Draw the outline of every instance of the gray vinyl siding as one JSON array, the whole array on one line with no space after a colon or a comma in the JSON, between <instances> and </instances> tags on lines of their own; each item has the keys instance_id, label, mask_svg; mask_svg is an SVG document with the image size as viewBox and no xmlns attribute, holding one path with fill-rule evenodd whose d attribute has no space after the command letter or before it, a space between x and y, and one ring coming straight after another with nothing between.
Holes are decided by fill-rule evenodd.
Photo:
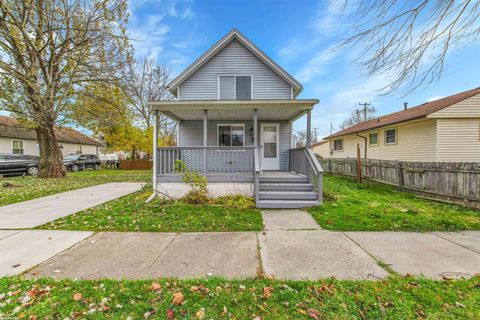
<instances>
[{"instance_id":1,"label":"gray vinyl siding","mask_svg":"<svg viewBox=\"0 0 480 320\"><path fill-rule=\"evenodd\" d=\"M179 131L179 146L203 146L203 121L184 121L180 124ZM217 146L217 124L227 124L231 123L240 124L245 124L245 146L253 146L252 137L250 133L253 126L253 121L212 121L214 120L208 122L207 142L208 146ZM280 122L280 134L279 138L280 160L280 170L288 170L288 151L291 146L291 136L292 124L285 122ZM258 124L258 131L260 135L260 121ZM260 136L257 140L260 141Z\"/></svg>"},{"instance_id":2,"label":"gray vinyl siding","mask_svg":"<svg viewBox=\"0 0 480 320\"><path fill-rule=\"evenodd\" d=\"M253 75L253 92L252 99L291 99L291 86L241 44L237 41L233 40L215 56L180 85L180 100L218 100L218 75Z\"/></svg>"}]
</instances>

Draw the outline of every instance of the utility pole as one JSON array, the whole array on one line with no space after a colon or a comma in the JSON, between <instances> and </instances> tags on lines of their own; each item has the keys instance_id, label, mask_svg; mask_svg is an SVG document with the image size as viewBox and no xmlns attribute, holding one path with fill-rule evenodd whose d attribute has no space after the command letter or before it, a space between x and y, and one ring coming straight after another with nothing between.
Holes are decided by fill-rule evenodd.
<instances>
[{"instance_id":1,"label":"utility pole","mask_svg":"<svg viewBox=\"0 0 480 320\"><path fill-rule=\"evenodd\" d=\"M317 139L317 132L318 128L313 128L314 132L314 141L315 143L318 142Z\"/></svg>"},{"instance_id":2,"label":"utility pole","mask_svg":"<svg viewBox=\"0 0 480 320\"><path fill-rule=\"evenodd\" d=\"M358 105L363 106L364 121L368 120L367 119L367 107L371 105L371 103L363 102L365 103L358 103Z\"/></svg>"},{"instance_id":3,"label":"utility pole","mask_svg":"<svg viewBox=\"0 0 480 320\"><path fill-rule=\"evenodd\" d=\"M333 132L333 124L331 121L330 126L330 136Z\"/></svg>"}]
</instances>

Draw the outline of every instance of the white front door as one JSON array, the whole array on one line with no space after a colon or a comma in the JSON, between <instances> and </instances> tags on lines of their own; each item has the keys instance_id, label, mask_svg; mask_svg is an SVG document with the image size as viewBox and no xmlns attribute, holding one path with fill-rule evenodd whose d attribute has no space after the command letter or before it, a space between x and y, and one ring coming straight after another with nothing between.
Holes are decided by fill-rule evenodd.
<instances>
[{"instance_id":1,"label":"white front door","mask_svg":"<svg viewBox=\"0 0 480 320\"><path fill-rule=\"evenodd\" d=\"M260 141L261 145L262 166L262 170L280 170L279 147L279 123L261 123L261 137Z\"/></svg>"}]
</instances>

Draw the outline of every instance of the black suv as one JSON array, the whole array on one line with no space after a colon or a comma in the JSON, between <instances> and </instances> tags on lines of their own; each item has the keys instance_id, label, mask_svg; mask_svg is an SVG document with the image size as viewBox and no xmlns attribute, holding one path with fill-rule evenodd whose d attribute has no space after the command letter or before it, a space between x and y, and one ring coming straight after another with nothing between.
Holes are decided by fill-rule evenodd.
<instances>
[{"instance_id":1,"label":"black suv","mask_svg":"<svg viewBox=\"0 0 480 320\"><path fill-rule=\"evenodd\" d=\"M88 154L71 154L64 157L64 165L67 170L74 172L90 168L91 169L96 170L100 169L101 162L96 155Z\"/></svg>"},{"instance_id":2,"label":"black suv","mask_svg":"<svg viewBox=\"0 0 480 320\"><path fill-rule=\"evenodd\" d=\"M38 175L38 166L39 158L35 156L28 155L14 154L0 154L0 175L4 176L23 175L25 174L30 175Z\"/></svg>"}]
</instances>

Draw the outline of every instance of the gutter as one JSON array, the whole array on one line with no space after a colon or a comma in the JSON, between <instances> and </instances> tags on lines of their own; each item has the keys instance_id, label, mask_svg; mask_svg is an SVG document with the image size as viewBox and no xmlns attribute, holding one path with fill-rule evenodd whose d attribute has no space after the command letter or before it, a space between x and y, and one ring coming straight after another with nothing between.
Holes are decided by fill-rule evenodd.
<instances>
[{"instance_id":1,"label":"gutter","mask_svg":"<svg viewBox=\"0 0 480 320\"><path fill-rule=\"evenodd\" d=\"M364 139L365 144L364 145L364 157L366 161L367 159L367 148L368 138L357 133L356 132L356 136L357 136Z\"/></svg>"}]
</instances>

